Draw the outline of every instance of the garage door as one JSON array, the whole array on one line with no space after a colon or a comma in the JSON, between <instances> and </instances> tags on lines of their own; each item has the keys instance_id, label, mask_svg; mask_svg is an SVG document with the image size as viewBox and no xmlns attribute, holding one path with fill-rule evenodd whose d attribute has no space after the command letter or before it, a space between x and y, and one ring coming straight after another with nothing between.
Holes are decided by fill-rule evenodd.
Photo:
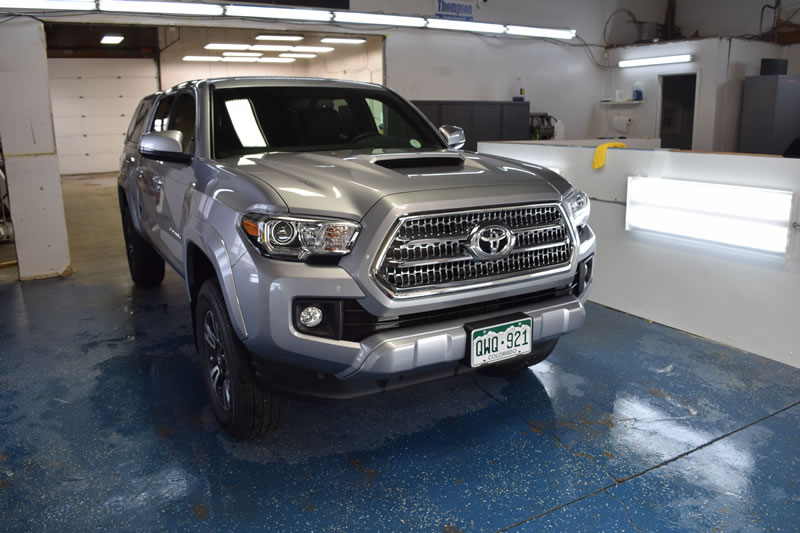
<instances>
[{"instance_id":1,"label":"garage door","mask_svg":"<svg viewBox=\"0 0 800 533\"><path fill-rule=\"evenodd\" d=\"M72 59L50 58L48 63L54 125L60 170L61 174L75 174L117 171L125 134L132 114L141 98L157 90L156 63L151 59Z\"/></svg>"}]
</instances>

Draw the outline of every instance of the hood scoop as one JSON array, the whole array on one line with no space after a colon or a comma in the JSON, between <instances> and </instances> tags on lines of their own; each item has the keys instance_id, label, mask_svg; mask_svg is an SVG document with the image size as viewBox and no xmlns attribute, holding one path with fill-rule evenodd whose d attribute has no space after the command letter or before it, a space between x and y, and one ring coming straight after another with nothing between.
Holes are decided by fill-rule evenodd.
<instances>
[{"instance_id":1,"label":"hood scoop","mask_svg":"<svg viewBox=\"0 0 800 533\"><path fill-rule=\"evenodd\" d=\"M369 157L370 163L389 169L427 168L430 167L462 167L466 158L460 153L446 152L430 152L428 153L410 153L390 154L374 155Z\"/></svg>"}]
</instances>

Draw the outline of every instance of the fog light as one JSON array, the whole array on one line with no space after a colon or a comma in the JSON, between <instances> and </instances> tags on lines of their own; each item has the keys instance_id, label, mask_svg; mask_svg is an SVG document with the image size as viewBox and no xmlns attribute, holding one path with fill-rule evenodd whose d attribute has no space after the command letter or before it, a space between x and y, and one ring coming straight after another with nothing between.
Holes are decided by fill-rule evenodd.
<instances>
[{"instance_id":1,"label":"fog light","mask_svg":"<svg viewBox=\"0 0 800 533\"><path fill-rule=\"evenodd\" d=\"M317 326L321 323L323 318L323 314L322 310L318 307L314 306L310 306L303 309L299 316L299 320L302 325L308 328L312 328Z\"/></svg>"}]
</instances>

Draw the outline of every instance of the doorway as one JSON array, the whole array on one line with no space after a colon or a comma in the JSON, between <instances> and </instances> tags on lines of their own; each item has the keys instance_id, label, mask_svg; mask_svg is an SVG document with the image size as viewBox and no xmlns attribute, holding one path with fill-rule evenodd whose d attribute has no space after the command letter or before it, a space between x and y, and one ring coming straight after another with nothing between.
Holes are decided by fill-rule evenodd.
<instances>
[{"instance_id":1,"label":"doorway","mask_svg":"<svg viewBox=\"0 0 800 533\"><path fill-rule=\"evenodd\" d=\"M690 74L662 76L661 113L660 130L661 144L662 148L671 148L687 150L692 149L697 79L697 74Z\"/></svg>"}]
</instances>

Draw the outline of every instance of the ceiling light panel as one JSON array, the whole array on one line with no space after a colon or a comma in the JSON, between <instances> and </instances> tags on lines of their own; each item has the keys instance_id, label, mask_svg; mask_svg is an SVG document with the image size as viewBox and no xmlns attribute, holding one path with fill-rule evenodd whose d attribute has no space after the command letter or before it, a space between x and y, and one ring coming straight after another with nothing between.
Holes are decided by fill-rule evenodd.
<instances>
[{"instance_id":1,"label":"ceiling light panel","mask_svg":"<svg viewBox=\"0 0 800 533\"><path fill-rule=\"evenodd\" d=\"M94 0L4 0L0 0L0 8L8 8L24 10L81 10L83 11L94 10L96 6Z\"/></svg>"},{"instance_id":2,"label":"ceiling light panel","mask_svg":"<svg viewBox=\"0 0 800 533\"><path fill-rule=\"evenodd\" d=\"M353 12L334 12L334 22L360 24L367 24L385 26L412 27L424 27L427 21L421 17L415 17Z\"/></svg>"},{"instance_id":3,"label":"ceiling light panel","mask_svg":"<svg viewBox=\"0 0 800 533\"><path fill-rule=\"evenodd\" d=\"M250 50L259 51L282 52L287 52L292 50L292 46L288 45L262 45L252 45L247 48Z\"/></svg>"},{"instance_id":4,"label":"ceiling light panel","mask_svg":"<svg viewBox=\"0 0 800 533\"><path fill-rule=\"evenodd\" d=\"M328 11L305 9L297 9L233 5L229 5L225 7L225 14L230 16L247 17L263 18L283 20L303 20L325 22L329 22L332 17L332 13Z\"/></svg>"},{"instance_id":5,"label":"ceiling light panel","mask_svg":"<svg viewBox=\"0 0 800 533\"><path fill-rule=\"evenodd\" d=\"M485 33L505 33L506 27L501 24L495 24L474 22L454 20L428 18L427 28Z\"/></svg>"},{"instance_id":6,"label":"ceiling light panel","mask_svg":"<svg viewBox=\"0 0 800 533\"><path fill-rule=\"evenodd\" d=\"M291 52L310 53L326 53L331 52L335 49L332 47L326 47L304 46L296 46L291 48Z\"/></svg>"},{"instance_id":7,"label":"ceiling light panel","mask_svg":"<svg viewBox=\"0 0 800 533\"><path fill-rule=\"evenodd\" d=\"M196 15L219 16L223 15L223 7L219 5L186 2L144 1L136 0L100 0L99 7L101 11L125 12L146 13L166 14L185 15Z\"/></svg>"},{"instance_id":8,"label":"ceiling light panel","mask_svg":"<svg viewBox=\"0 0 800 533\"><path fill-rule=\"evenodd\" d=\"M214 43L208 43L204 48L208 50L224 50L241 51L245 51L251 49L251 45L245 44Z\"/></svg>"},{"instance_id":9,"label":"ceiling light panel","mask_svg":"<svg viewBox=\"0 0 800 533\"><path fill-rule=\"evenodd\" d=\"M106 45L115 45L119 44L124 40L124 36L119 34L106 34L101 39L100 43Z\"/></svg>"},{"instance_id":10,"label":"ceiling light panel","mask_svg":"<svg viewBox=\"0 0 800 533\"><path fill-rule=\"evenodd\" d=\"M216 56L185 56L181 59L184 61L195 62L217 62L222 60L222 57Z\"/></svg>"},{"instance_id":11,"label":"ceiling light panel","mask_svg":"<svg viewBox=\"0 0 800 533\"><path fill-rule=\"evenodd\" d=\"M304 36L288 35L258 35L255 40L270 41L300 41L304 39Z\"/></svg>"},{"instance_id":12,"label":"ceiling light panel","mask_svg":"<svg viewBox=\"0 0 800 533\"><path fill-rule=\"evenodd\" d=\"M647 58L628 60L623 60L619 61L618 66L621 68L625 68L641 66L646 66L659 65L690 62L693 60L693 56L688 54L678 55Z\"/></svg>"},{"instance_id":13,"label":"ceiling light panel","mask_svg":"<svg viewBox=\"0 0 800 533\"><path fill-rule=\"evenodd\" d=\"M321 39L321 43L340 44L361 44L366 43L366 39L358 38L333 38L328 37Z\"/></svg>"},{"instance_id":14,"label":"ceiling light panel","mask_svg":"<svg viewBox=\"0 0 800 533\"><path fill-rule=\"evenodd\" d=\"M258 62L259 58L257 57L252 57L230 56L226 56L222 58L222 62L229 62L250 63Z\"/></svg>"},{"instance_id":15,"label":"ceiling light panel","mask_svg":"<svg viewBox=\"0 0 800 533\"><path fill-rule=\"evenodd\" d=\"M223 56L230 57L259 57L263 54L259 52L231 52L225 51L227 52L223 52Z\"/></svg>"},{"instance_id":16,"label":"ceiling light panel","mask_svg":"<svg viewBox=\"0 0 800 533\"><path fill-rule=\"evenodd\" d=\"M262 57L257 61L264 63L290 63L295 61L295 58L279 57Z\"/></svg>"},{"instance_id":17,"label":"ceiling light panel","mask_svg":"<svg viewBox=\"0 0 800 533\"><path fill-rule=\"evenodd\" d=\"M316 54L306 53L283 53L279 54L280 57L289 58L295 58L308 59L317 57L317 55Z\"/></svg>"}]
</instances>

